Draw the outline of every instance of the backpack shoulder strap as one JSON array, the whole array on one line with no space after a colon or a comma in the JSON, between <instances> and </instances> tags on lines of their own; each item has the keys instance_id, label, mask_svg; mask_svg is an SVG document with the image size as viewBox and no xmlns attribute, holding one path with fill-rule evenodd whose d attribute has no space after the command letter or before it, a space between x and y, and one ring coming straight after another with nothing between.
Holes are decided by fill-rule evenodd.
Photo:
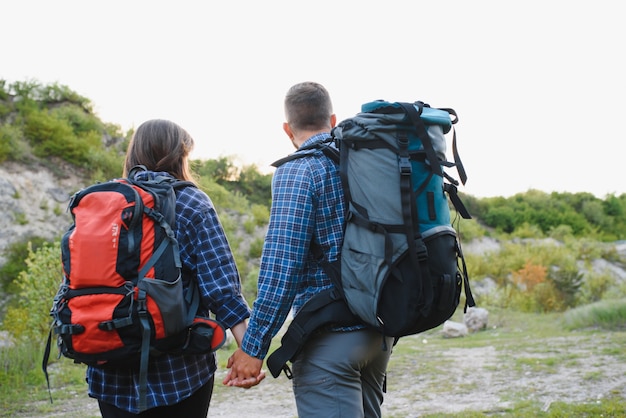
<instances>
[{"instance_id":1,"label":"backpack shoulder strap","mask_svg":"<svg viewBox=\"0 0 626 418\"><path fill-rule=\"evenodd\" d=\"M310 156L315 154L315 151L320 150L329 158L337 164L339 164L339 151L331 145L334 140L330 138L327 140L313 143L305 147L302 147L293 153L274 162L271 165L277 168L287 162L295 159Z\"/></svg>"},{"instance_id":2,"label":"backpack shoulder strap","mask_svg":"<svg viewBox=\"0 0 626 418\"><path fill-rule=\"evenodd\" d=\"M176 192L183 189L187 187L198 187L195 183L191 181L189 181L177 180L179 179L175 180L172 186Z\"/></svg>"}]
</instances>

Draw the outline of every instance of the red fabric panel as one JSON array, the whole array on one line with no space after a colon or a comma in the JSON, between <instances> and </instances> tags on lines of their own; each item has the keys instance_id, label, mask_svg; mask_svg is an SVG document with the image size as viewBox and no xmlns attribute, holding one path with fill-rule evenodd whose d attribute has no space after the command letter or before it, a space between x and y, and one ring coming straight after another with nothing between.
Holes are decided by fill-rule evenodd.
<instances>
[{"instance_id":1,"label":"red fabric panel","mask_svg":"<svg viewBox=\"0 0 626 418\"><path fill-rule=\"evenodd\" d=\"M116 271L116 265L119 241L119 232L122 227L122 222L120 208L134 206L127 203L123 196L118 193L110 193L102 192L87 195L82 200L79 206L74 209L76 220L76 227L69 239L71 258L71 288L75 289L88 287L105 285L115 287L123 285L125 281ZM81 216L81 212L86 212L89 216ZM77 241L81 245L75 245Z\"/></svg>"},{"instance_id":2,"label":"red fabric panel","mask_svg":"<svg viewBox=\"0 0 626 418\"><path fill-rule=\"evenodd\" d=\"M89 354L95 354L119 348L124 346L116 330L104 331L97 327L100 322L111 320L113 316L113 312L115 308L120 302L124 295L110 294L100 294L76 297L70 300L68 305L72 313L71 323L82 325L85 329L85 333L72 336L72 342L74 349L78 352Z\"/></svg>"}]
</instances>

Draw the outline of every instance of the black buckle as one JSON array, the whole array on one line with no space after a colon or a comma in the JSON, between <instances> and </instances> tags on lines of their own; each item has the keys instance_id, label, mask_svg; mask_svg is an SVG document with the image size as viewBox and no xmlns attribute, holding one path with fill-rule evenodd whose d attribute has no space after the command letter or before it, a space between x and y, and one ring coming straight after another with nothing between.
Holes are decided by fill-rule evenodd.
<instances>
[{"instance_id":1,"label":"black buckle","mask_svg":"<svg viewBox=\"0 0 626 418\"><path fill-rule=\"evenodd\" d=\"M412 167L409 156L400 156L399 160L399 164L400 174L403 176L408 175L410 176L412 172Z\"/></svg>"}]
</instances>

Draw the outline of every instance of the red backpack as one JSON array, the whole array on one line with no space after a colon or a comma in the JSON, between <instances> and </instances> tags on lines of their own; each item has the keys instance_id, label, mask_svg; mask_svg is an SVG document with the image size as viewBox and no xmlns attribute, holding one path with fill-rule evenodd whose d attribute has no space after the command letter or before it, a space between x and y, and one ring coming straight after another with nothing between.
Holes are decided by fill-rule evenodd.
<instances>
[{"instance_id":1,"label":"red backpack","mask_svg":"<svg viewBox=\"0 0 626 418\"><path fill-rule=\"evenodd\" d=\"M140 367L140 410L145 409L146 380L149 357L163 353L188 354L210 353L220 347L225 341L225 330L213 319L196 317L199 301L198 285L194 282L184 292L178 244L172 227L175 221L176 189L195 185L161 175L152 180L140 181L134 180L137 170L146 170L142 165L131 170L128 177L92 185L76 193L70 201L69 208L74 222L62 238L61 251L64 276L50 311L53 320L44 357L43 369L48 381L47 367L53 331L57 336L57 344L60 354L75 361L96 367Z\"/></svg>"}]
</instances>

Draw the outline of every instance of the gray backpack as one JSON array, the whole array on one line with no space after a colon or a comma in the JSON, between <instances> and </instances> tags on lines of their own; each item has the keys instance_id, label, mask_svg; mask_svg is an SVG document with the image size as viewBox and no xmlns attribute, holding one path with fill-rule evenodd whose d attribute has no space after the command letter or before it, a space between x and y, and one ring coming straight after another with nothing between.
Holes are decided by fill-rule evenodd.
<instances>
[{"instance_id":1,"label":"gray backpack","mask_svg":"<svg viewBox=\"0 0 626 418\"><path fill-rule=\"evenodd\" d=\"M308 337L318 328L364 324L396 339L434 328L449 319L457 309L463 286L465 290L465 308L475 305L464 260L456 231L451 223L449 200L464 219L470 216L457 193L458 182L445 172L444 168L456 166L463 185L467 178L456 148L456 133L453 137L454 163L446 161L446 135L458 120L454 109L434 109L422 102L403 103L377 101L363 104L361 113L340 123L331 131L331 140L297 152L276 162L276 166L295 158L332 158L339 166L347 208L344 236L340 259L331 262L314 246L334 287L316 295L305 304L295 317L281 341L282 345L267 358L267 365L275 378L284 370L290 376L287 362L295 357Z\"/></svg>"}]
</instances>

